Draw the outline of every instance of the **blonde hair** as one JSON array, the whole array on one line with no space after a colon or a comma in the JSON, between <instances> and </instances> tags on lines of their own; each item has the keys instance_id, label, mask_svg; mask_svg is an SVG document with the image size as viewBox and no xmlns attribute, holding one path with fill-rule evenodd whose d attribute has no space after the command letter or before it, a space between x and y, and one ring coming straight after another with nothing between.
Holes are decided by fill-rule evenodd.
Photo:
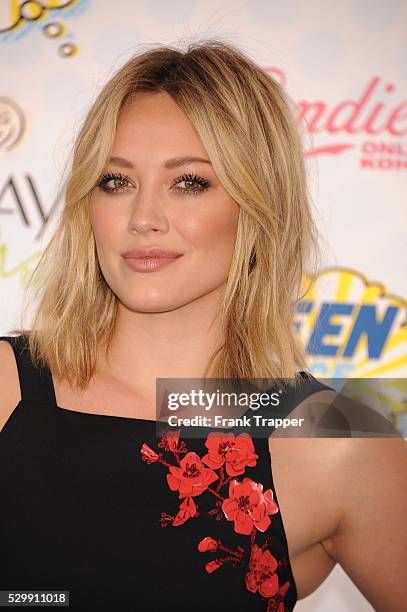
<instances>
[{"instance_id":1,"label":"blonde hair","mask_svg":"<svg viewBox=\"0 0 407 612\"><path fill-rule=\"evenodd\" d=\"M99 267L89 213L90 196L111 155L119 113L137 92L167 92L186 114L202 140L215 172L224 188L240 207L235 249L219 313L224 339L209 361L204 375L216 378L245 378L290 379L295 386L300 378L298 370L306 367L304 350L292 329L296 305L303 296L304 266L310 254L317 253L317 232L311 211L301 139L289 98L277 82L240 49L218 39L189 43L186 52L167 45L160 45L136 55L124 64L104 86L88 112L75 142L71 170L67 181L66 200L58 225L30 279L38 304L30 330L12 330L27 335L33 364L49 366L56 377L66 378L81 389L85 389L94 371L98 346L107 347L113 335L119 301L104 279Z\"/></svg>"}]
</instances>

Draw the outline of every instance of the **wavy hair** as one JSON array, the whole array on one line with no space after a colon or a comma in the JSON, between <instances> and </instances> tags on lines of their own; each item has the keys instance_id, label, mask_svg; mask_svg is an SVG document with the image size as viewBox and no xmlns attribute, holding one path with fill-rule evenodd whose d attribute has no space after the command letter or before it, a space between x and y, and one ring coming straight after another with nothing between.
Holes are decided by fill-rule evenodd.
<instances>
[{"instance_id":1,"label":"wavy hair","mask_svg":"<svg viewBox=\"0 0 407 612\"><path fill-rule=\"evenodd\" d=\"M101 275L89 214L90 196L110 157L119 114L138 92L167 92L185 113L201 138L218 179L240 208L235 249L219 312L224 337L207 364L204 377L288 379L296 386L300 378L299 369L306 368L305 354L293 326L296 305L305 293L304 278L310 255L318 253L317 235L307 183L301 134L294 115L293 103L278 83L243 51L224 41L214 38L189 44L185 51L166 45L155 46L130 58L102 88L83 121L73 148L72 163L66 186L65 202L57 227L31 276L28 288L33 288L37 305L30 330L19 329L12 332L27 334L33 364L49 366L56 378L66 378L81 389L85 388L95 370L97 350L108 346L114 332L119 301Z\"/></svg>"}]
</instances>

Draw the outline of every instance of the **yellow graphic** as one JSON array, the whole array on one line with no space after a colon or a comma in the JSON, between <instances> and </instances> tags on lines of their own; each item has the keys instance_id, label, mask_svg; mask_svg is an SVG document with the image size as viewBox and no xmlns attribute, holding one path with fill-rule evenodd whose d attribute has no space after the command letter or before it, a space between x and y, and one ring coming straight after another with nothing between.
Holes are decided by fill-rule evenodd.
<instances>
[{"instance_id":1,"label":"yellow graphic","mask_svg":"<svg viewBox=\"0 0 407 612\"><path fill-rule=\"evenodd\" d=\"M5 243L0 244L0 279L7 279L13 277L18 276L19 280L23 287L26 287L32 273L34 264L39 260L43 252L40 250L35 252L25 259L16 265L10 267L8 252L8 245Z\"/></svg>"},{"instance_id":2,"label":"yellow graphic","mask_svg":"<svg viewBox=\"0 0 407 612\"><path fill-rule=\"evenodd\" d=\"M360 272L347 268L330 268L322 271L314 278L305 275L304 280L311 283L309 290L298 307L295 328L307 351L309 370L317 377L329 379L341 378L345 379L354 378L360 379L354 384L355 396L371 405L376 402L378 410L391 415L395 423L399 422L396 416L407 411L406 383L407 371L407 301L401 297L388 293L383 283L370 281ZM372 392L372 386L362 381L369 378L386 379L380 381L380 393Z\"/></svg>"},{"instance_id":3,"label":"yellow graphic","mask_svg":"<svg viewBox=\"0 0 407 612\"><path fill-rule=\"evenodd\" d=\"M44 22L49 16L51 11L53 19L56 11L61 11L77 8L86 4L86 0L35 0L31 1L11 0L8 2L3 2L0 6L0 36L3 35L13 33L17 36L25 33L34 22L39 22L42 26L42 31L47 38L60 38L65 36L67 31L65 25L58 21ZM73 41L66 41L58 47L58 53L64 57L72 57L78 53L78 47Z\"/></svg>"}]
</instances>

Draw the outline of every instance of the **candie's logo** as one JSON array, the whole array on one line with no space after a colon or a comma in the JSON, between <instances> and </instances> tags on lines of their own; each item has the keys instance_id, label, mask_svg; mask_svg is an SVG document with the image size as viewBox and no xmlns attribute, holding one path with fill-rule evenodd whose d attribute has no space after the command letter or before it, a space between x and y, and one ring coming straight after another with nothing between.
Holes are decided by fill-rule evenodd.
<instances>
[{"instance_id":1,"label":"candie's logo","mask_svg":"<svg viewBox=\"0 0 407 612\"><path fill-rule=\"evenodd\" d=\"M370 79L355 98L341 100L332 106L319 97L316 101L301 100L296 102L298 122L303 124L314 142L318 141L305 152L306 157L321 155L338 155L355 149L359 155L360 169L393 170L407 169L407 142L403 142L407 135L407 100L400 100L394 84L375 76ZM269 67L264 70L270 73L285 88L287 78L279 68Z\"/></svg>"},{"instance_id":2,"label":"candie's logo","mask_svg":"<svg viewBox=\"0 0 407 612\"><path fill-rule=\"evenodd\" d=\"M406 411L405 384L404 391L400 389L400 380L407 377L407 302L400 297L387 293L385 286L381 283L371 282L358 271L345 268L330 268L322 271L314 278L304 276L305 287L309 286L309 290L297 307L295 328L307 350L309 370L318 378L388 378L389 396L388 404L392 413L396 415Z\"/></svg>"}]
</instances>

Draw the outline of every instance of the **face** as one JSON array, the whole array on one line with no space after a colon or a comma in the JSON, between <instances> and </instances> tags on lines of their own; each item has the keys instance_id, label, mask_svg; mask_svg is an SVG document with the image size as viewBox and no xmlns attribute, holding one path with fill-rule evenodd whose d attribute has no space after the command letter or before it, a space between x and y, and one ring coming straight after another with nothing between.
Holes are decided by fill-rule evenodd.
<instances>
[{"instance_id":1,"label":"face","mask_svg":"<svg viewBox=\"0 0 407 612\"><path fill-rule=\"evenodd\" d=\"M140 93L120 114L111 158L91 196L90 213L100 267L104 278L123 306L130 310L144 312L162 312L178 308L210 294L217 295L224 285L231 264L240 209L219 182L200 139L189 120L167 93ZM146 261L124 258L125 251L147 247L155 247L181 255L152 270L153 258L146 271ZM202 161L183 161L178 165L172 159L186 157L200 157Z\"/></svg>"}]
</instances>

